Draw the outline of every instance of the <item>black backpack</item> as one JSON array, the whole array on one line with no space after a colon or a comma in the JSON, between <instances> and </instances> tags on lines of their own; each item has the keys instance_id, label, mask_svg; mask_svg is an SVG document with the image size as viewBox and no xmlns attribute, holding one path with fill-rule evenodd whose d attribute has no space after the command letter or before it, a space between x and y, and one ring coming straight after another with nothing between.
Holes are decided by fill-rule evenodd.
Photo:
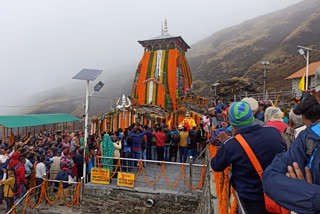
<instances>
[{"instance_id":1,"label":"black backpack","mask_svg":"<svg viewBox=\"0 0 320 214\"><path fill-rule=\"evenodd\" d=\"M176 146L180 141L180 134L179 133L175 131L174 134L173 133L171 140L172 138L172 143Z\"/></svg>"}]
</instances>

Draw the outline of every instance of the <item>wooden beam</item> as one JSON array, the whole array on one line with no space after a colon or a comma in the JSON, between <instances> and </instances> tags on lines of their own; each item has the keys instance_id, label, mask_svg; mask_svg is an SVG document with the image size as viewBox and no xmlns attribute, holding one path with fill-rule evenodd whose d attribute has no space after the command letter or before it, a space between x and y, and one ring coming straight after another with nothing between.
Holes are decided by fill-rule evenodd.
<instances>
[{"instance_id":1,"label":"wooden beam","mask_svg":"<svg viewBox=\"0 0 320 214\"><path fill-rule=\"evenodd\" d=\"M3 135L2 138L4 142L5 139L5 127L3 125Z\"/></svg>"}]
</instances>

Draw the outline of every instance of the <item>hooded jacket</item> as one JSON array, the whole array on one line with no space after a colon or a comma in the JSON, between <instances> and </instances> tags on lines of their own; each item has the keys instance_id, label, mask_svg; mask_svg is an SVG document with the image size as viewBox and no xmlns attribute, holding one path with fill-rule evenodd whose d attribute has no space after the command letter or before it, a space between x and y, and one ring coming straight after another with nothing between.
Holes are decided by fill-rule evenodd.
<instances>
[{"instance_id":1,"label":"hooded jacket","mask_svg":"<svg viewBox=\"0 0 320 214\"><path fill-rule=\"evenodd\" d=\"M16 151L15 154L14 152L10 158L10 160L8 166L9 168L13 168L17 165L19 164L19 155Z\"/></svg>"},{"instance_id":2,"label":"hooded jacket","mask_svg":"<svg viewBox=\"0 0 320 214\"><path fill-rule=\"evenodd\" d=\"M310 124L307 129L300 133L287 152L277 155L270 166L265 171L263 174L263 185L265 193L278 204L290 210L300 213L309 214L320 213L320 153L319 149L320 145L320 121L319 123ZM305 175L303 168L308 165L312 174L313 184L310 184L305 181L290 178L286 176L288 166L293 164L293 162L297 162ZM306 139L310 139L317 144L312 153L312 155L309 159L306 154Z\"/></svg>"},{"instance_id":3,"label":"hooded jacket","mask_svg":"<svg viewBox=\"0 0 320 214\"><path fill-rule=\"evenodd\" d=\"M231 184L238 193L240 197L251 200L263 200L263 190L260 178L249 159L246 153L238 141L234 138L230 138L230 139L221 144L215 157L211 161L211 166L214 171L222 171L232 163L232 171ZM273 127L262 127L259 125L254 125L249 127L240 129L234 134L241 134L247 142L259 161L264 170L272 161L276 154L283 152L285 148L285 146L279 131Z\"/></svg>"}]
</instances>

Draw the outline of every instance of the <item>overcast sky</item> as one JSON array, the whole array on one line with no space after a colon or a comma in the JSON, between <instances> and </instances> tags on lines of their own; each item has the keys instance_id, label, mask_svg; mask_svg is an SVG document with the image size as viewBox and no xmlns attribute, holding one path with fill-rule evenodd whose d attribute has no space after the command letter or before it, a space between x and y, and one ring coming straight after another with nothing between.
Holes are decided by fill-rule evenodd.
<instances>
[{"instance_id":1,"label":"overcast sky","mask_svg":"<svg viewBox=\"0 0 320 214\"><path fill-rule=\"evenodd\" d=\"M125 64L134 66L129 70L134 73L144 50L136 41L154 37L160 35L160 22L167 18L170 35L181 35L187 43L192 44L226 27L238 24L248 19L284 8L301 0L180 0L163 0L159 1L149 0L33 0L0 0L0 66L1 82L0 87L1 93L0 114L9 114L8 109L1 106L16 106L31 105L27 100L36 93L65 84L72 84L76 80L71 80L72 76L85 67L103 69L105 73L116 72L115 68ZM18 111L22 108L13 108Z\"/></svg>"}]
</instances>

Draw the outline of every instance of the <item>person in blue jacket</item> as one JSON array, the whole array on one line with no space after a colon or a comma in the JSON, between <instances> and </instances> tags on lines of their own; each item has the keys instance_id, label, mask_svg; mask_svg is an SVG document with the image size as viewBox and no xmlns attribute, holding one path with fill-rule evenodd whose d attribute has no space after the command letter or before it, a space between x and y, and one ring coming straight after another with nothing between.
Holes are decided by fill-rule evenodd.
<instances>
[{"instance_id":1,"label":"person in blue jacket","mask_svg":"<svg viewBox=\"0 0 320 214\"><path fill-rule=\"evenodd\" d=\"M308 125L306 129L299 134L287 152L277 155L271 164L263 174L263 185L265 193L272 199L281 206L295 212L307 214L320 213L320 153L319 149L320 145L320 105L313 96L309 96L303 101L293 110L295 114L302 115L305 124Z\"/></svg>"},{"instance_id":2,"label":"person in blue jacket","mask_svg":"<svg viewBox=\"0 0 320 214\"><path fill-rule=\"evenodd\" d=\"M144 130L143 132L141 127L135 127L133 130L133 132L131 132L128 134L131 138L131 144L132 142L131 151L131 158L135 159L140 160L142 156L141 145L141 140L144 136L146 133ZM136 166L138 161L132 161L131 164L132 167Z\"/></svg>"},{"instance_id":3,"label":"person in blue jacket","mask_svg":"<svg viewBox=\"0 0 320 214\"><path fill-rule=\"evenodd\" d=\"M214 171L224 171L228 166L232 165L232 171L231 184L237 192L242 205L247 214L261 214L268 213L265 208L262 184L259 176L250 161L246 153L238 141L234 138L230 138L223 143L220 146L215 157L211 161L211 166ZM283 152L285 147L279 131L273 127L263 127L259 125L253 125L254 119L252 112L248 103L243 101L234 103L229 109L228 115L232 128L233 135L241 134L254 152L262 167L264 169L271 163L276 154Z\"/></svg>"}]
</instances>

